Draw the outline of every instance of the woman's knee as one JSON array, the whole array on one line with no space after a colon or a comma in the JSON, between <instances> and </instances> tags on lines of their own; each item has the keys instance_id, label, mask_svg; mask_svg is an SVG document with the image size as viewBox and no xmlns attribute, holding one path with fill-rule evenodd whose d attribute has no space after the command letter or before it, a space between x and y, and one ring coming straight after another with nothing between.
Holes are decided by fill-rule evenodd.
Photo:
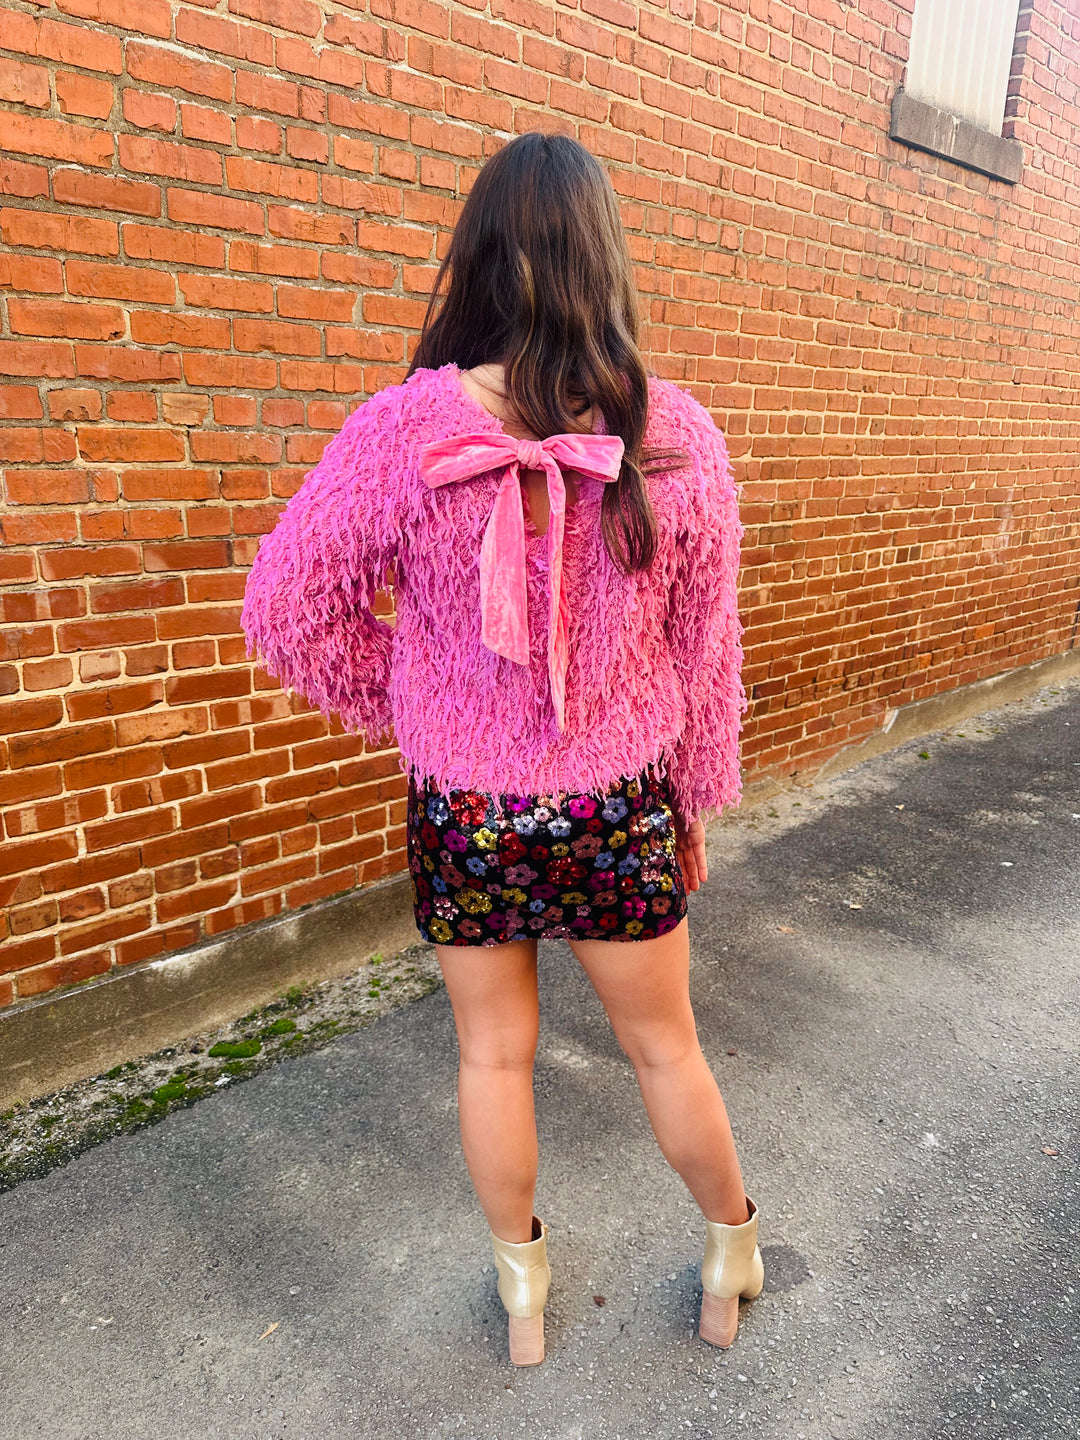
<instances>
[{"instance_id":1,"label":"woman's knee","mask_svg":"<svg viewBox=\"0 0 1080 1440\"><path fill-rule=\"evenodd\" d=\"M488 1007L469 1009L458 1017L457 1028L460 1060L467 1065L495 1070L531 1070L534 1065L538 1042L539 1024L538 1008L523 1003L516 1008L516 1013L508 1013L505 1008L495 1009Z\"/></svg>"},{"instance_id":2,"label":"woman's knee","mask_svg":"<svg viewBox=\"0 0 1080 1440\"><path fill-rule=\"evenodd\" d=\"M459 1054L462 1063L473 1067L495 1070L533 1070L537 1046L537 1035L526 1029L521 1032L505 1032L459 1036Z\"/></svg>"},{"instance_id":3,"label":"woman's knee","mask_svg":"<svg viewBox=\"0 0 1080 1440\"><path fill-rule=\"evenodd\" d=\"M638 1072L681 1065L701 1054L700 1045L692 1019L688 1027L684 1024L676 1027L665 1025L624 1027L617 1031L617 1037L625 1053Z\"/></svg>"}]
</instances>

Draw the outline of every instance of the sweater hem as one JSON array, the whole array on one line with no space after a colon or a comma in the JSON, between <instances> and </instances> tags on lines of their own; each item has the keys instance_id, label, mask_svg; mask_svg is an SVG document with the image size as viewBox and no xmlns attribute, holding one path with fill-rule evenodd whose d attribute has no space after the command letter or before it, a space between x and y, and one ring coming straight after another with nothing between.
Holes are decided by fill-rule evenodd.
<instances>
[{"instance_id":1,"label":"sweater hem","mask_svg":"<svg viewBox=\"0 0 1080 1440\"><path fill-rule=\"evenodd\" d=\"M499 798L529 794L555 801L561 806L570 795L603 793L623 782L636 779L649 770L656 781L671 781L674 758L674 742L660 742L640 763L628 762L619 770L594 766L583 769L569 783L553 784L550 775L541 772L537 778L515 781L505 789L475 774L469 779L433 764L400 753L400 768L419 789L428 782L444 795L453 790L476 790Z\"/></svg>"}]
</instances>

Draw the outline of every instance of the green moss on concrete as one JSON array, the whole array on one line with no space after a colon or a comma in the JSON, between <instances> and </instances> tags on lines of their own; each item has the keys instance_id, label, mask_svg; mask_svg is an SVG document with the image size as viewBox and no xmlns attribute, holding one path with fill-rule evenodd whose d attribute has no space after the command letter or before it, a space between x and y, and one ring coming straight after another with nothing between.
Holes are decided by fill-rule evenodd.
<instances>
[{"instance_id":1,"label":"green moss on concrete","mask_svg":"<svg viewBox=\"0 0 1080 1440\"><path fill-rule=\"evenodd\" d=\"M361 1028L399 1004L428 994L442 984L433 948L420 944L391 959L378 955L352 975L308 986L292 985L239 1020L148 1056L121 1062L96 1077L0 1114L0 1192L25 1179L42 1175L91 1146L157 1122L254 1075L278 1059L299 1055L332 1042L337 1035Z\"/></svg>"},{"instance_id":2,"label":"green moss on concrete","mask_svg":"<svg viewBox=\"0 0 1080 1440\"><path fill-rule=\"evenodd\" d=\"M236 1042L221 1041L212 1046L207 1053L212 1057L219 1057L233 1059L248 1058L257 1055L263 1047L259 1039L255 1038Z\"/></svg>"},{"instance_id":3,"label":"green moss on concrete","mask_svg":"<svg viewBox=\"0 0 1080 1440\"><path fill-rule=\"evenodd\" d=\"M289 1017L281 1017L259 1031L259 1039L265 1039L295 1031L297 1027L296 1021Z\"/></svg>"}]
</instances>

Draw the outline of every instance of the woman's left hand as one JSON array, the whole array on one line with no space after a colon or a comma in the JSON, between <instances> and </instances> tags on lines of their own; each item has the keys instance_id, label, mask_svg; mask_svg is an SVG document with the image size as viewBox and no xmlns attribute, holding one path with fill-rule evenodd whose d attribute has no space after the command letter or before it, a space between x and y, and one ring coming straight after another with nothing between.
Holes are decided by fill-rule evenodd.
<instances>
[{"instance_id":1,"label":"woman's left hand","mask_svg":"<svg viewBox=\"0 0 1080 1440\"><path fill-rule=\"evenodd\" d=\"M679 815L674 814L677 855L687 891L695 890L707 880L707 866L704 825L698 816L687 824Z\"/></svg>"}]
</instances>

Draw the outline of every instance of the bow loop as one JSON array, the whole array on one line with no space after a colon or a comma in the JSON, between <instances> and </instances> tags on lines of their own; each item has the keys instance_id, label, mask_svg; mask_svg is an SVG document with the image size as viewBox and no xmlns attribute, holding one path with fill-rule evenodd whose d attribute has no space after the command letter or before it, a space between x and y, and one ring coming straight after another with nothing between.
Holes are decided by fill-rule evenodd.
<instances>
[{"instance_id":1,"label":"bow loop","mask_svg":"<svg viewBox=\"0 0 1080 1440\"><path fill-rule=\"evenodd\" d=\"M605 482L619 479L625 443L616 435L561 432L540 441L484 432L465 432L420 446L420 470L430 488L506 467L484 534L480 554L482 641L490 650L522 665L530 662L527 604L526 541L520 479L521 469L546 472L550 515L547 537L549 562L548 669L551 693L559 731L565 728L565 680L569 647L569 609L563 581L562 547L565 516L565 486L560 465Z\"/></svg>"},{"instance_id":2,"label":"bow loop","mask_svg":"<svg viewBox=\"0 0 1080 1440\"><path fill-rule=\"evenodd\" d=\"M526 439L519 441L517 456L521 468L535 470L544 469L544 449L543 442Z\"/></svg>"}]
</instances>

